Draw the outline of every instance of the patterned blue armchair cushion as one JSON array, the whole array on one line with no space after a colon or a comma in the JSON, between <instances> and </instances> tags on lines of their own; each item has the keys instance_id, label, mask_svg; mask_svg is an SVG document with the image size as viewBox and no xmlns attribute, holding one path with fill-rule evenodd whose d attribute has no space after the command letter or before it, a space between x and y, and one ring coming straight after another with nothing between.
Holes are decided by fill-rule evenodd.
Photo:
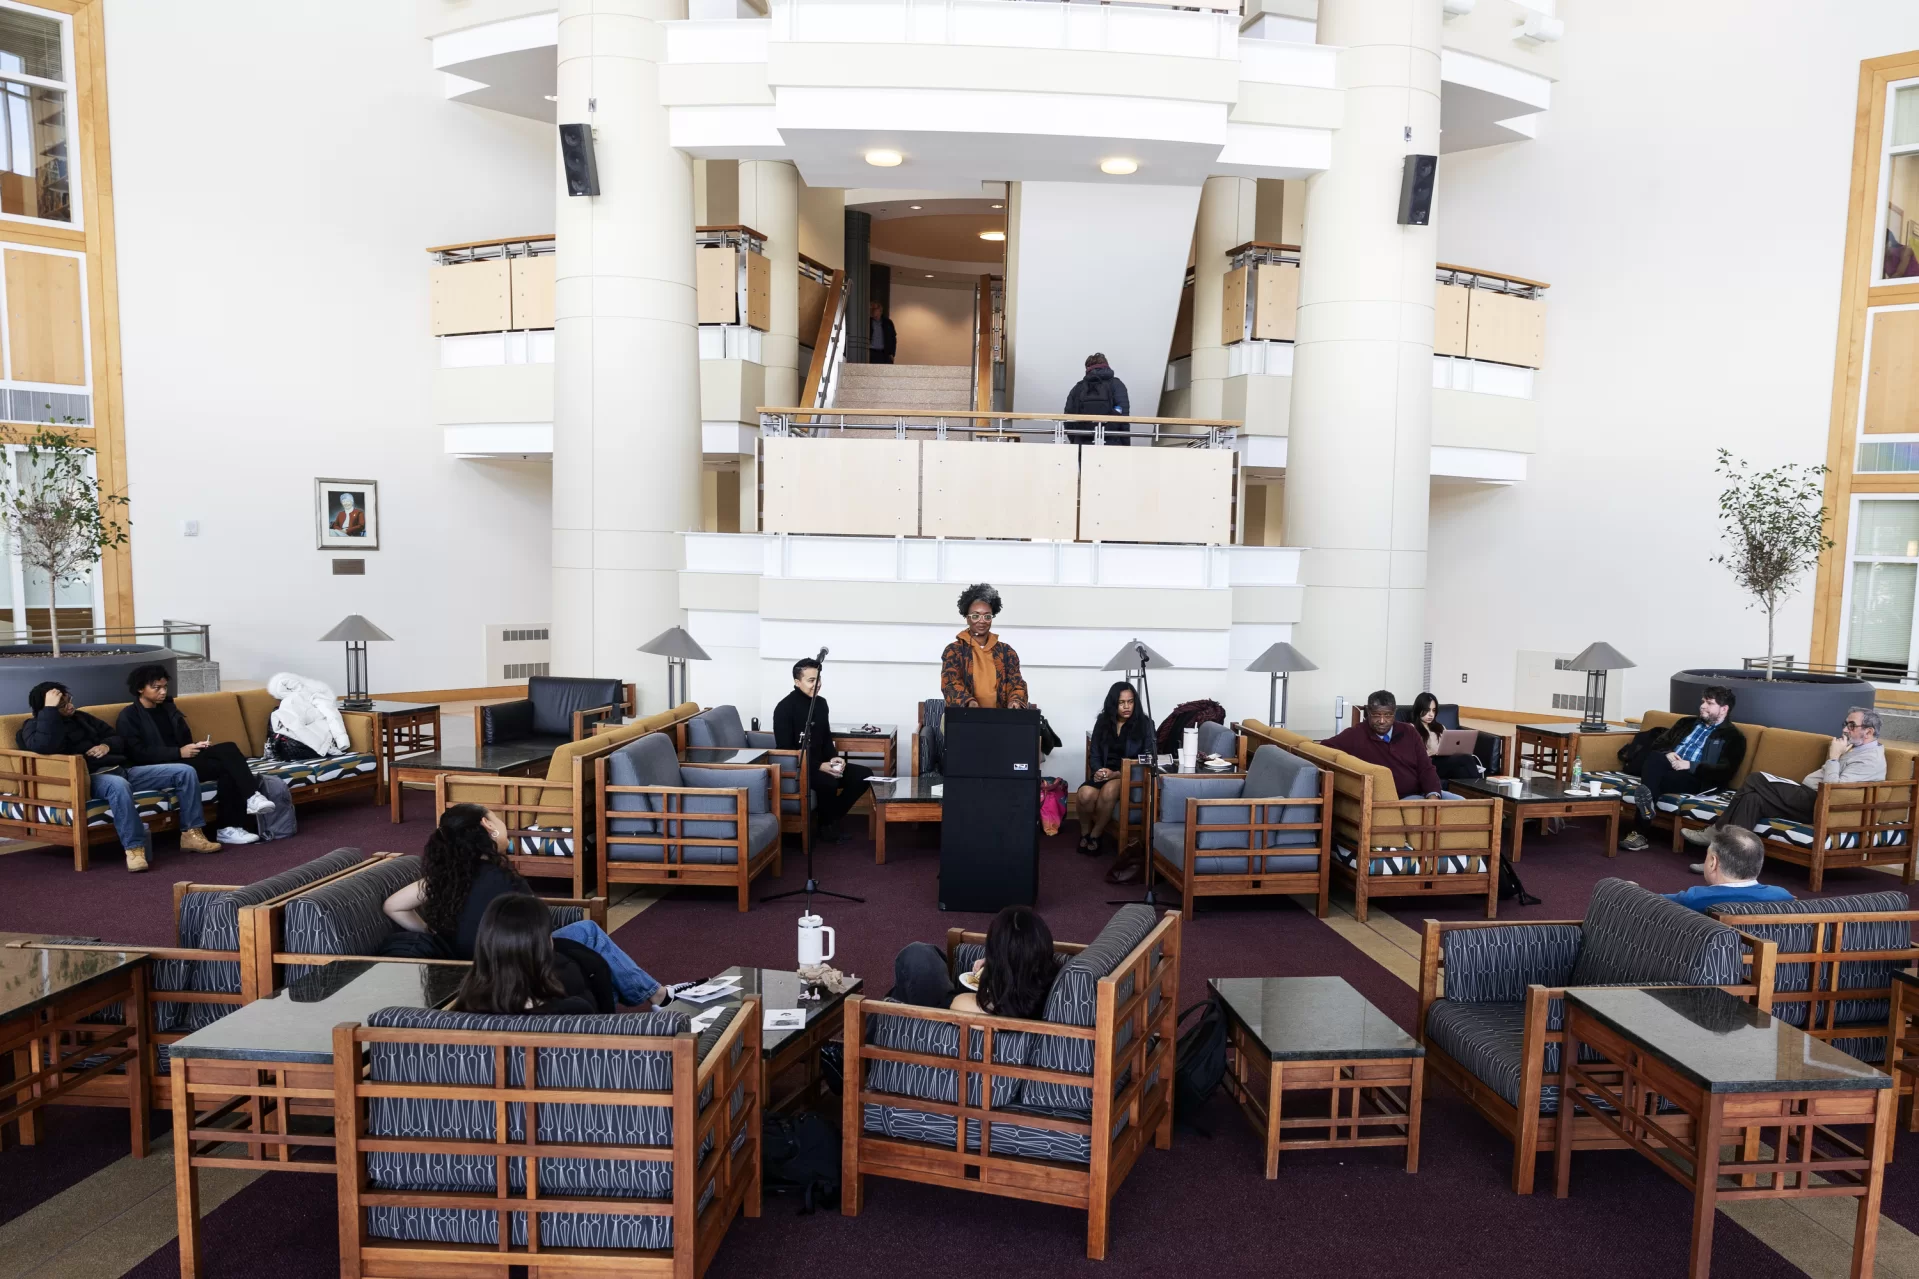
<instances>
[{"instance_id":1,"label":"patterned blue armchair cushion","mask_svg":"<svg viewBox=\"0 0 1919 1279\"><path fill-rule=\"evenodd\" d=\"M664 733L651 733L621 747L607 756L608 783L615 787L677 787L682 785L680 766L672 739ZM605 797L608 813L636 813L657 811L659 807L657 796L626 793L610 793ZM609 832L614 835L657 835L660 828L658 821L629 817L609 819ZM614 844L608 855L617 860L659 860L658 852Z\"/></svg>"},{"instance_id":2,"label":"patterned blue armchair cushion","mask_svg":"<svg viewBox=\"0 0 1919 1279\"><path fill-rule=\"evenodd\" d=\"M1773 840L1800 848L1811 848L1815 842L1816 830L1814 824L1778 817L1762 819L1754 828L1754 832ZM1859 846L1861 832L1856 829L1838 829L1827 831L1825 850L1854 849ZM1902 828L1872 832L1871 847L1899 846L1906 842L1906 833Z\"/></svg>"},{"instance_id":3,"label":"patterned blue armchair cushion","mask_svg":"<svg viewBox=\"0 0 1919 1279\"><path fill-rule=\"evenodd\" d=\"M371 753L352 752L300 761L281 761L262 758L251 758L247 761L249 769L257 776L269 776L277 778L293 789L355 776L374 774L378 767L377 757ZM218 783L208 782L201 787L203 800L210 803L215 797Z\"/></svg>"},{"instance_id":4,"label":"patterned blue armchair cushion","mask_svg":"<svg viewBox=\"0 0 1919 1279\"><path fill-rule=\"evenodd\" d=\"M1467 1003L1523 1002L1529 985L1564 987L1570 983L1583 937L1579 925L1508 925L1499 927L1452 929L1440 935L1444 968L1444 996L1447 1001Z\"/></svg>"},{"instance_id":5,"label":"patterned blue armchair cushion","mask_svg":"<svg viewBox=\"0 0 1919 1279\"><path fill-rule=\"evenodd\" d=\"M1129 904L1120 908L1092 943L1063 966L1048 996L1042 1019L1046 1022L1092 1028L1095 1024L1097 982L1114 971L1125 957L1143 942L1158 922L1153 908L1142 904ZM1093 1041L1037 1034L1029 1063L1034 1068L1090 1075L1093 1070ZM1060 1113L1082 1118L1091 1113L1091 1089L1037 1081L1025 1081L1019 1102L1041 1113ZM1132 997L1131 977L1121 982L1115 998L1119 1004Z\"/></svg>"},{"instance_id":6,"label":"patterned blue armchair cushion","mask_svg":"<svg viewBox=\"0 0 1919 1279\"><path fill-rule=\"evenodd\" d=\"M721 705L707 709L686 722L688 747L722 749L741 749L747 745L745 731L737 708L731 705Z\"/></svg>"},{"instance_id":7,"label":"patterned blue armchair cushion","mask_svg":"<svg viewBox=\"0 0 1919 1279\"><path fill-rule=\"evenodd\" d=\"M0 816L16 821L30 821L42 824L60 826L71 825L71 814L66 808L48 805L31 804L17 798L0 801ZM174 792L159 790L138 790L133 792L136 809L144 816L171 811L176 805ZM86 807L87 825L92 830L110 829L112 825L108 804L105 799L93 798Z\"/></svg>"},{"instance_id":8,"label":"patterned blue armchair cushion","mask_svg":"<svg viewBox=\"0 0 1919 1279\"><path fill-rule=\"evenodd\" d=\"M556 1017L503 1017L412 1008L388 1008L368 1018L371 1026L409 1029L660 1037L688 1030L684 1014L655 1013ZM537 1105L536 1137L540 1142L670 1146L674 1138L671 1107L571 1103ZM672 1058L669 1052L542 1048L535 1066L540 1087L661 1091L672 1089ZM541 1158L537 1172L540 1194L558 1197L635 1197L669 1199L673 1193L673 1164L667 1160ZM493 1140L496 1135L495 1107L490 1102L377 1097L368 1101L367 1132L379 1137ZM371 1050L371 1078L380 1083L494 1084L493 1048L447 1044L374 1044ZM497 1161L492 1157L376 1152L367 1156L367 1175L374 1188L389 1191L457 1191L495 1193ZM667 1249L673 1246L671 1216L576 1213L540 1213L541 1246ZM370 1208L367 1232L377 1237L438 1242L498 1244L498 1214L478 1210ZM507 1107L508 1139L526 1140L525 1105ZM508 1084L524 1082L526 1051L515 1048L506 1053ZM523 1193L527 1183L524 1159L507 1160L508 1189ZM525 1213L512 1213L512 1241L526 1243ZM698 1198L703 1203L713 1190L709 1184Z\"/></svg>"},{"instance_id":9,"label":"patterned blue armchair cushion","mask_svg":"<svg viewBox=\"0 0 1919 1279\"><path fill-rule=\"evenodd\" d=\"M1731 903L1719 913L1724 922L1741 932L1777 943L1780 953L1808 953L1813 948L1815 924L1766 925L1763 916L1802 913L1868 914L1911 910L1911 901L1903 890L1888 891L1822 899ZM1884 1029L1890 1010L1887 998L1840 1000L1831 1005L1834 1026L1874 1027L1875 1034L1834 1040L1835 1047L1869 1062L1884 1060ZM1912 945L1909 921L1890 919L1882 921L1849 921L1843 929L1842 951L1870 951L1903 949ZM1905 965L1903 960L1849 960L1839 963L1837 989L1878 989L1890 986L1892 971ZM1813 964L1780 962L1775 969L1775 991L1783 994L1810 991L1813 979ZM1777 1000L1772 1011L1782 1020L1804 1029L1812 1006L1803 1000ZM1834 988L1829 965L1820 965L1820 989Z\"/></svg>"},{"instance_id":10,"label":"patterned blue armchair cushion","mask_svg":"<svg viewBox=\"0 0 1919 1279\"><path fill-rule=\"evenodd\" d=\"M1737 985L1744 981L1738 932L1623 879L1607 878L1596 884L1582 927L1582 942L1569 985L1637 985L1671 983L1691 985Z\"/></svg>"},{"instance_id":11,"label":"patterned blue armchair cushion","mask_svg":"<svg viewBox=\"0 0 1919 1279\"><path fill-rule=\"evenodd\" d=\"M287 904L284 919L284 950L290 954L378 956L385 938L397 927L382 909L385 899L423 876L422 859L410 856L393 858L348 877L312 889ZM290 983L315 970L311 965L288 965L285 980Z\"/></svg>"}]
</instances>

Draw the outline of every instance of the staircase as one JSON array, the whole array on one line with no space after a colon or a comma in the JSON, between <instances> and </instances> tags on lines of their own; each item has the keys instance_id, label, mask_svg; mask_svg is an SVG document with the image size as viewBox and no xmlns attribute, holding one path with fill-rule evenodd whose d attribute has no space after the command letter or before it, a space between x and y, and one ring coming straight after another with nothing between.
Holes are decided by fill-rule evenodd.
<instances>
[{"instance_id":1,"label":"staircase","mask_svg":"<svg viewBox=\"0 0 1919 1279\"><path fill-rule=\"evenodd\" d=\"M885 365L847 363L841 366L832 407L842 409L898 409L967 411L973 407L973 370L966 366Z\"/></svg>"}]
</instances>

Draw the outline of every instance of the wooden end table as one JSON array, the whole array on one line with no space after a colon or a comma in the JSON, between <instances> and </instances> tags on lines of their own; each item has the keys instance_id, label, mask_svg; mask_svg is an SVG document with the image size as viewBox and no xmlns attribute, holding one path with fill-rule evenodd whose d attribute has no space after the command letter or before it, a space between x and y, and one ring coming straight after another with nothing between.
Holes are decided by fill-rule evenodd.
<instances>
[{"instance_id":1,"label":"wooden end table","mask_svg":"<svg viewBox=\"0 0 1919 1279\"><path fill-rule=\"evenodd\" d=\"M1888 1038L1888 1067L1900 1091L1912 1098L1908 1116L1908 1131L1919 1133L1919 972L1899 971L1893 974L1891 989L1891 1013Z\"/></svg>"},{"instance_id":2,"label":"wooden end table","mask_svg":"<svg viewBox=\"0 0 1919 1279\"><path fill-rule=\"evenodd\" d=\"M718 976L740 976L739 998L727 998L703 1005L676 999L666 1009L694 1016L710 1008L739 1007L747 998L758 997L763 1010L802 1008L806 1013L806 1027L798 1030L765 1030L761 1042L762 1069L761 1090L763 1113L771 1115L817 1103L823 1093L818 1049L843 1034L842 1006L846 996L862 992L864 983L856 978L844 993L822 992L819 1000L800 1000L804 985L796 972L735 965ZM829 1120L837 1118L837 1107L825 1107ZM778 1094L774 1089L784 1080L787 1090Z\"/></svg>"},{"instance_id":3,"label":"wooden end table","mask_svg":"<svg viewBox=\"0 0 1919 1279\"><path fill-rule=\"evenodd\" d=\"M927 773L914 777L903 777L889 783L872 783L869 787L873 805L870 817L876 864L884 864L886 859L886 828L892 822L943 822L943 799L933 793L935 787L943 787L943 776L938 773Z\"/></svg>"},{"instance_id":4,"label":"wooden end table","mask_svg":"<svg viewBox=\"0 0 1919 1279\"><path fill-rule=\"evenodd\" d=\"M1689 1279L1706 1279L1710 1271L1713 1228L1719 1203L1747 1200L1851 1196L1857 1200L1850 1276L1872 1276L1885 1163L1890 1150L1897 1093L1891 1077L1718 988L1577 987L1567 990L1556 1157L1557 1197L1568 1196L1576 1114L1581 1109L1692 1192L1694 1197ZM1831 1125L1871 1126L1862 1144L1834 1132ZM1657 1104L1663 1099L1692 1121L1681 1125ZM1580 1061L1581 1048L1596 1050L1601 1061Z\"/></svg>"},{"instance_id":5,"label":"wooden end table","mask_svg":"<svg viewBox=\"0 0 1919 1279\"><path fill-rule=\"evenodd\" d=\"M1526 821L1539 820L1543 825L1550 818L1600 817L1607 822L1606 856L1617 856L1618 828L1622 807L1631 798L1617 790L1601 795L1577 795L1567 792L1566 783L1552 776L1536 774L1523 779L1517 795L1510 786L1487 779L1443 779L1444 786L1462 794L1479 794L1504 800L1503 815L1513 831L1506 859L1515 864L1521 860Z\"/></svg>"},{"instance_id":6,"label":"wooden end table","mask_svg":"<svg viewBox=\"0 0 1919 1279\"><path fill-rule=\"evenodd\" d=\"M536 777L544 775L554 752L553 746L499 746L476 749L468 743L449 743L437 751L396 760L390 770L390 806L392 822L404 821L404 790L409 785L431 788L439 776L452 773L482 773L500 776Z\"/></svg>"},{"instance_id":7,"label":"wooden end table","mask_svg":"<svg viewBox=\"0 0 1919 1279\"><path fill-rule=\"evenodd\" d=\"M835 746L851 762L867 768L876 776L896 776L898 727L891 725L833 724L831 730ZM870 792L858 800L850 811L871 811L872 801Z\"/></svg>"},{"instance_id":8,"label":"wooden end table","mask_svg":"<svg viewBox=\"0 0 1919 1279\"><path fill-rule=\"evenodd\" d=\"M147 956L139 952L102 949L41 949L35 943L65 940L37 934L0 932L0 1149L13 1132L24 1146L38 1144L38 1111L115 1068L125 1068L132 1157L143 1158L148 1145L149 1069L146 1016ZM85 1021L116 1002L124 1009L120 1024Z\"/></svg>"},{"instance_id":9,"label":"wooden end table","mask_svg":"<svg viewBox=\"0 0 1919 1279\"><path fill-rule=\"evenodd\" d=\"M391 770L397 758L439 750L441 742L441 705L377 700L363 713L371 715L374 721L374 746L378 764L378 797L380 802L390 802ZM396 806L394 821L400 821L401 817Z\"/></svg>"},{"instance_id":10,"label":"wooden end table","mask_svg":"<svg viewBox=\"0 0 1919 1279\"><path fill-rule=\"evenodd\" d=\"M1516 777L1526 769L1546 774L1563 783L1570 782L1573 764L1579 753L1580 726L1577 722L1517 724L1513 737L1513 759L1510 770ZM1631 736L1635 731L1630 726L1607 724L1606 735L1621 734Z\"/></svg>"},{"instance_id":11,"label":"wooden end table","mask_svg":"<svg viewBox=\"0 0 1919 1279\"><path fill-rule=\"evenodd\" d=\"M1226 1006L1230 1055L1226 1086L1264 1142L1266 1179L1277 1179L1280 1150L1404 1146L1406 1172L1417 1172L1423 1088L1424 1048L1341 977L1209 978L1208 985ZM1285 1094L1306 1091L1329 1093L1328 1114L1288 1117L1282 1112ZM1286 1136L1302 1130L1311 1135Z\"/></svg>"}]
</instances>

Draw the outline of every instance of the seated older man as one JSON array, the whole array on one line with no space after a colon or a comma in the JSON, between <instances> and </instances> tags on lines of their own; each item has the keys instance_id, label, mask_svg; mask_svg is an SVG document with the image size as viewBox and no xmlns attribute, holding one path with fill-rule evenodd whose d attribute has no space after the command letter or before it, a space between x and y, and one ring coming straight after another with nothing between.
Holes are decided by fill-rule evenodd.
<instances>
[{"instance_id":1,"label":"seated older man","mask_svg":"<svg viewBox=\"0 0 1919 1279\"><path fill-rule=\"evenodd\" d=\"M1727 903L1792 900L1791 895L1785 888L1760 884L1757 879L1765 860L1764 840L1751 831L1733 825L1713 831L1705 861L1701 865L1707 883L1678 893L1664 894L1672 901L1702 913Z\"/></svg>"},{"instance_id":2,"label":"seated older man","mask_svg":"<svg viewBox=\"0 0 1919 1279\"><path fill-rule=\"evenodd\" d=\"M1721 828L1742 828L1752 832L1761 821L1776 817L1805 823L1815 816L1818 789L1823 785L1851 785L1885 780L1887 767L1884 750L1878 739L1882 721L1877 712L1869 708L1854 708L1847 713L1841 735L1830 742L1827 762L1797 782L1763 773L1751 774L1719 818L1702 830L1685 830L1684 839L1696 845L1710 844ZM1692 864L1694 873L1704 873L1705 863Z\"/></svg>"},{"instance_id":3,"label":"seated older man","mask_svg":"<svg viewBox=\"0 0 1919 1279\"><path fill-rule=\"evenodd\" d=\"M1376 690L1367 699L1363 722L1323 741L1322 745L1391 770L1399 799L1459 799L1464 797L1444 790L1420 733L1411 724L1396 722L1397 699L1389 690Z\"/></svg>"}]
</instances>

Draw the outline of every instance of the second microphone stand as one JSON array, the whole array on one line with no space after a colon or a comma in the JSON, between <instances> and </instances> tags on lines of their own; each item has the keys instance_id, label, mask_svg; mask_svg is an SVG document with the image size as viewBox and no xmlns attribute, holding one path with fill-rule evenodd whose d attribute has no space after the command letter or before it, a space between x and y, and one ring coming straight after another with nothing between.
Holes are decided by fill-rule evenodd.
<instances>
[{"instance_id":1,"label":"second microphone stand","mask_svg":"<svg viewBox=\"0 0 1919 1279\"><path fill-rule=\"evenodd\" d=\"M759 900L766 902L803 895L809 899L816 894L847 901L864 903L865 898L820 888L813 863L813 832L808 832L804 840L806 867L805 887L764 896ZM816 678L813 691L808 697L805 718L799 740L798 785L802 790L810 786L812 770L810 754L813 734L815 704L823 675L823 661L816 669Z\"/></svg>"}]
</instances>

